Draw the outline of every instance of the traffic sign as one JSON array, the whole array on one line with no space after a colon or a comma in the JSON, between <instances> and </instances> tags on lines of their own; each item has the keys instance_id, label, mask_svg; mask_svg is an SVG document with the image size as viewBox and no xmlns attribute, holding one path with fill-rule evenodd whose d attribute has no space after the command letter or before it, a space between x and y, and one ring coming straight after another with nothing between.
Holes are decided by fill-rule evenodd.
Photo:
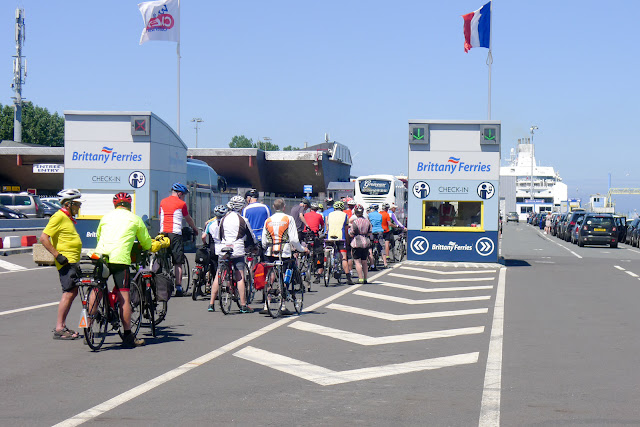
<instances>
[{"instance_id":1,"label":"traffic sign","mask_svg":"<svg viewBox=\"0 0 640 427\"><path fill-rule=\"evenodd\" d=\"M312 190L312 185L304 185L303 188L303 192L306 193L310 193L314 192Z\"/></svg>"}]
</instances>

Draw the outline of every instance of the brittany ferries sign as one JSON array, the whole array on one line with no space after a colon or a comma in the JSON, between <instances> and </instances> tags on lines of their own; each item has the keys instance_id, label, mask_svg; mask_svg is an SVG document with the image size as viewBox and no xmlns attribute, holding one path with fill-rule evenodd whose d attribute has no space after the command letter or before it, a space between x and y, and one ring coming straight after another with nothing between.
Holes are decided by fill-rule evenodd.
<instances>
[{"instance_id":1,"label":"brittany ferries sign","mask_svg":"<svg viewBox=\"0 0 640 427\"><path fill-rule=\"evenodd\" d=\"M93 146L76 142L69 142L65 149L65 166L70 167L84 169L149 169L149 144L141 144L104 143L98 146Z\"/></svg>"},{"instance_id":2,"label":"brittany ferries sign","mask_svg":"<svg viewBox=\"0 0 640 427\"><path fill-rule=\"evenodd\" d=\"M416 179L466 179L499 180L499 158L495 153L485 152L432 152L412 152L409 162L410 176Z\"/></svg>"}]
</instances>

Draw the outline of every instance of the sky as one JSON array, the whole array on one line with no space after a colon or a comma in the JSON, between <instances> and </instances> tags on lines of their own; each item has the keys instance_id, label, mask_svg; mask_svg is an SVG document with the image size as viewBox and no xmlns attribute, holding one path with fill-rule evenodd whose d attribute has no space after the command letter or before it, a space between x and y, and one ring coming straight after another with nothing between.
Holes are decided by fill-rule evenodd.
<instances>
[{"instance_id":1,"label":"sky","mask_svg":"<svg viewBox=\"0 0 640 427\"><path fill-rule=\"evenodd\" d=\"M279 147L323 143L324 135L349 147L353 158L352 175L407 173L407 123L413 119L486 120L488 91L487 49L477 47L465 54L462 15L480 8L485 0L433 1L328 0L316 2L282 0L217 2L201 0L182 0L180 53L181 137L189 147L196 147L196 132L191 119L200 118L197 147L226 148L234 135L244 135L256 141L268 137ZM531 137L530 126L538 126L534 139L538 164L555 167L569 188L569 196L587 198L590 193L607 193L610 173L612 187L640 187L640 171L633 146L638 143L640 58L635 45L637 1L508 1L495 0L493 6L491 119L502 121L502 160L508 159L519 138ZM22 97L61 115L66 110L151 111L177 130L177 66L176 43L155 41L139 45L143 22L135 0L96 1L2 0L0 10L0 58L6 58L0 73L0 104L11 104L12 57L15 53L14 20L16 6L26 9L26 41L23 51L29 64ZM640 196L625 197L630 209L640 204Z\"/></svg>"}]
</instances>

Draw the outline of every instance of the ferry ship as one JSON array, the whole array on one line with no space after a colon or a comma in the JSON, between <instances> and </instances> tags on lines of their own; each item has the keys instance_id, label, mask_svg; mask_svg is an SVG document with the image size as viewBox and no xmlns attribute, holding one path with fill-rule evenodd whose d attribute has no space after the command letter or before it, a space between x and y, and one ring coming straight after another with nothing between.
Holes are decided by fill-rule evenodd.
<instances>
[{"instance_id":1,"label":"ferry ship","mask_svg":"<svg viewBox=\"0 0 640 427\"><path fill-rule=\"evenodd\" d=\"M558 172L551 166L541 166L536 164L535 155L535 149L529 138L519 139L516 148L511 149L510 158L507 165L500 168L500 188L501 210L503 215L509 212L517 212L521 221L526 219L530 212L553 212L561 210L561 205L568 200L568 187L563 182Z\"/></svg>"}]
</instances>

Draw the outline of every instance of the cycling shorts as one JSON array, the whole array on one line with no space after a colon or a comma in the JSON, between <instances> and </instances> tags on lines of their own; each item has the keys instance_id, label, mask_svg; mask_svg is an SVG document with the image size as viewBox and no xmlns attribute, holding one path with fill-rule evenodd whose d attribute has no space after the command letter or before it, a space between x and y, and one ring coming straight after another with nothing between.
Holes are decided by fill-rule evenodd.
<instances>
[{"instance_id":1,"label":"cycling shorts","mask_svg":"<svg viewBox=\"0 0 640 427\"><path fill-rule=\"evenodd\" d=\"M166 234L170 240L170 247L172 259L174 265L179 265L184 263L184 247L182 235L171 233Z\"/></svg>"},{"instance_id":2,"label":"cycling shorts","mask_svg":"<svg viewBox=\"0 0 640 427\"><path fill-rule=\"evenodd\" d=\"M390 242L393 238L393 231L388 231L390 232L384 232L383 235L383 239Z\"/></svg>"},{"instance_id":3,"label":"cycling shorts","mask_svg":"<svg viewBox=\"0 0 640 427\"><path fill-rule=\"evenodd\" d=\"M245 267L246 266L244 257L234 257L236 258L232 258L229 260L232 264L233 269L234 269L239 272L240 272L244 271ZM218 266L222 265L220 263L220 257L218 261L219 262Z\"/></svg>"},{"instance_id":4,"label":"cycling shorts","mask_svg":"<svg viewBox=\"0 0 640 427\"><path fill-rule=\"evenodd\" d=\"M369 249L367 248L352 248L352 258L358 260L367 260L369 253Z\"/></svg>"},{"instance_id":5,"label":"cycling shorts","mask_svg":"<svg viewBox=\"0 0 640 427\"><path fill-rule=\"evenodd\" d=\"M128 291L130 287L130 276L129 265L121 264L108 264L109 271L113 278L116 287L122 291Z\"/></svg>"},{"instance_id":6,"label":"cycling shorts","mask_svg":"<svg viewBox=\"0 0 640 427\"><path fill-rule=\"evenodd\" d=\"M72 292L77 286L77 282L80 276L79 268L78 264L67 263L58 270L61 286L63 292Z\"/></svg>"},{"instance_id":7,"label":"cycling shorts","mask_svg":"<svg viewBox=\"0 0 640 427\"><path fill-rule=\"evenodd\" d=\"M345 240L325 240L325 245L328 246L332 246L337 250L341 252L346 252L346 244Z\"/></svg>"}]
</instances>

